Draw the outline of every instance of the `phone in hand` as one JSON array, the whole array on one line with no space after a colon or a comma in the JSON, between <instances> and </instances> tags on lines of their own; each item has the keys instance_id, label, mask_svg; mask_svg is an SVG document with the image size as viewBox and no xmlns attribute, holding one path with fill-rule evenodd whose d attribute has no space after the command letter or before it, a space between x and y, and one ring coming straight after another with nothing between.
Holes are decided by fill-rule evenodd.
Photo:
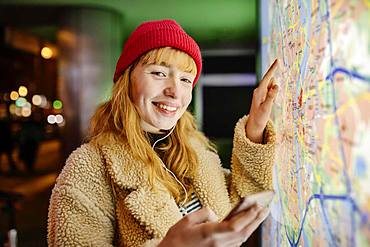
<instances>
[{"instance_id":1,"label":"phone in hand","mask_svg":"<svg viewBox=\"0 0 370 247\"><path fill-rule=\"evenodd\" d=\"M229 213L225 218L224 220L229 220L234 216L242 211L243 211L251 207L256 204L257 205L264 208L269 206L269 205L272 200L274 195L274 191L263 191L245 197L240 200L237 204Z\"/></svg>"}]
</instances>

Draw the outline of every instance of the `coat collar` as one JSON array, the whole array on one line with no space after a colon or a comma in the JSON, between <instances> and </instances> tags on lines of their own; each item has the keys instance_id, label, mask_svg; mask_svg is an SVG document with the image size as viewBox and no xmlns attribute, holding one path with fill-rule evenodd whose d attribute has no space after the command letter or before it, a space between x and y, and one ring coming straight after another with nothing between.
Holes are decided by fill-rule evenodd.
<instances>
[{"instance_id":1,"label":"coat collar","mask_svg":"<svg viewBox=\"0 0 370 247\"><path fill-rule=\"evenodd\" d=\"M164 237L170 227L182 218L182 216L174 199L170 194L167 189L158 184L158 189L155 191L150 187L146 179L148 174L145 165L142 161L135 159L127 143L115 141L107 144L99 146L107 168L108 173L114 185L118 188L132 191L125 199L124 203L131 212L134 217L141 222L154 237ZM217 154L205 155L206 150L200 145L194 143L193 148L197 151L199 162L199 168L193 179L195 193L201 202L202 206L209 206L221 219L225 216L229 209L230 205L225 179L221 167L214 166L214 162L220 163Z\"/></svg>"}]
</instances>

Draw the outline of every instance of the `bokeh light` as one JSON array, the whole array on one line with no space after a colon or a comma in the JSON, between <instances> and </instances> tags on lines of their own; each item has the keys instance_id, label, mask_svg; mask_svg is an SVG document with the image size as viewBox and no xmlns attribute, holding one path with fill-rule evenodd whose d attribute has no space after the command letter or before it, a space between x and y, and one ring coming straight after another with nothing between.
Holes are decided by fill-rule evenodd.
<instances>
[{"instance_id":1,"label":"bokeh light","mask_svg":"<svg viewBox=\"0 0 370 247\"><path fill-rule=\"evenodd\" d=\"M24 107L22 108L21 109L21 115L24 117L29 117L31 114L31 108Z\"/></svg>"},{"instance_id":2,"label":"bokeh light","mask_svg":"<svg viewBox=\"0 0 370 247\"><path fill-rule=\"evenodd\" d=\"M14 91L13 90L10 94L10 99L15 101L16 100L20 97L19 96L18 92Z\"/></svg>"},{"instance_id":3,"label":"bokeh light","mask_svg":"<svg viewBox=\"0 0 370 247\"><path fill-rule=\"evenodd\" d=\"M48 102L47 99L44 95L40 95L41 99L41 102L40 107L45 108L49 107L48 106Z\"/></svg>"},{"instance_id":4,"label":"bokeh light","mask_svg":"<svg viewBox=\"0 0 370 247\"><path fill-rule=\"evenodd\" d=\"M25 98L21 97L19 97L16 101L15 103L17 107L23 107L24 105L27 101Z\"/></svg>"},{"instance_id":5,"label":"bokeh light","mask_svg":"<svg viewBox=\"0 0 370 247\"><path fill-rule=\"evenodd\" d=\"M42 99L40 95L34 95L32 98L32 103L37 106L40 106L42 102Z\"/></svg>"},{"instance_id":6,"label":"bokeh light","mask_svg":"<svg viewBox=\"0 0 370 247\"><path fill-rule=\"evenodd\" d=\"M48 115L47 120L48 123L51 124L55 124L56 122L56 116L51 114L52 115Z\"/></svg>"},{"instance_id":7,"label":"bokeh light","mask_svg":"<svg viewBox=\"0 0 370 247\"><path fill-rule=\"evenodd\" d=\"M20 116L18 117L22 116L22 108L18 107L16 107L15 110L15 115Z\"/></svg>"},{"instance_id":8,"label":"bokeh light","mask_svg":"<svg viewBox=\"0 0 370 247\"><path fill-rule=\"evenodd\" d=\"M58 110L62 108L63 106L62 102L59 100L54 100L53 104L53 108Z\"/></svg>"},{"instance_id":9,"label":"bokeh light","mask_svg":"<svg viewBox=\"0 0 370 247\"><path fill-rule=\"evenodd\" d=\"M9 112L14 115L15 113L16 108L17 108L15 104L13 103L14 104L10 104L9 108Z\"/></svg>"},{"instance_id":10,"label":"bokeh light","mask_svg":"<svg viewBox=\"0 0 370 247\"><path fill-rule=\"evenodd\" d=\"M23 97L25 97L28 93L28 89L24 86L20 86L18 90L19 95Z\"/></svg>"},{"instance_id":11,"label":"bokeh light","mask_svg":"<svg viewBox=\"0 0 370 247\"><path fill-rule=\"evenodd\" d=\"M22 108L26 108L31 109L32 105L31 107L31 103L27 102L25 102L22 107Z\"/></svg>"},{"instance_id":12,"label":"bokeh light","mask_svg":"<svg viewBox=\"0 0 370 247\"><path fill-rule=\"evenodd\" d=\"M57 124L61 124L62 123L64 119L62 115L61 114L57 114L55 117L55 121Z\"/></svg>"},{"instance_id":13,"label":"bokeh light","mask_svg":"<svg viewBox=\"0 0 370 247\"><path fill-rule=\"evenodd\" d=\"M53 51L48 47L43 47L41 51L41 56L45 59L50 59L53 55Z\"/></svg>"}]
</instances>

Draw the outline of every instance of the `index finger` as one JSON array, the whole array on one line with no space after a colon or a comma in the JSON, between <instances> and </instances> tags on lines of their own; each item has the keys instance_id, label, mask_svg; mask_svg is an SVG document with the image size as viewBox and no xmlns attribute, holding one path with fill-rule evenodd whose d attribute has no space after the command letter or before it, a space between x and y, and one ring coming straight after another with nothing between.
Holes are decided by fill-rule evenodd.
<instances>
[{"instance_id":1,"label":"index finger","mask_svg":"<svg viewBox=\"0 0 370 247\"><path fill-rule=\"evenodd\" d=\"M269 82L273 75L273 74L276 70L278 66L278 59L275 59L271 66L270 66L268 70L263 77L261 81L261 85L262 83L264 84Z\"/></svg>"}]
</instances>

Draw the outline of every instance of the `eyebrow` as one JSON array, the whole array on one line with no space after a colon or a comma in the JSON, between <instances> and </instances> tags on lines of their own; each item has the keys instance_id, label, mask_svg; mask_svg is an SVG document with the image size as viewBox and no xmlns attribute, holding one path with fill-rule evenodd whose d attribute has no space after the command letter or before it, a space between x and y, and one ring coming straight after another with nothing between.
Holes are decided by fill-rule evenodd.
<instances>
[{"instance_id":1,"label":"eyebrow","mask_svg":"<svg viewBox=\"0 0 370 247\"><path fill-rule=\"evenodd\" d=\"M163 66L167 68L168 68L172 67L167 63L164 61L163 60L160 64L154 63L156 62L148 63L146 64L148 65L152 65ZM192 74L191 71L182 71L186 73Z\"/></svg>"}]
</instances>

